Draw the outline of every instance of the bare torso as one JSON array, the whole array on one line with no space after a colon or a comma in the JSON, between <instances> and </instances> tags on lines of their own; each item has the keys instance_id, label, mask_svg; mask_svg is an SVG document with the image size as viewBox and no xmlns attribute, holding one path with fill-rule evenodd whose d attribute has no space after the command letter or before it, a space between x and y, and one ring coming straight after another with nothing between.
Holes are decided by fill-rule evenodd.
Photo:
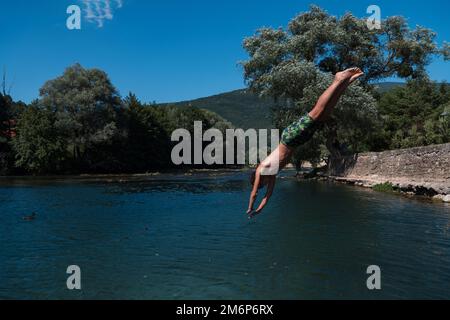
<instances>
[{"instance_id":1,"label":"bare torso","mask_svg":"<svg viewBox=\"0 0 450 320\"><path fill-rule=\"evenodd\" d=\"M279 144L279 145L261 164L261 175L271 175L273 176L278 174L289 162L293 153L293 150L283 144Z\"/></svg>"}]
</instances>

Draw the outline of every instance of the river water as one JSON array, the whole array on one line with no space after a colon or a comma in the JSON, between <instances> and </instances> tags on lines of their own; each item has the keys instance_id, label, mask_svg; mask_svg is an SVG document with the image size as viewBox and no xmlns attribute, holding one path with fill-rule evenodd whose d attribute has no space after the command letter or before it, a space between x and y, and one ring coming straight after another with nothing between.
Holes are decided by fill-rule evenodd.
<instances>
[{"instance_id":1,"label":"river water","mask_svg":"<svg viewBox=\"0 0 450 320\"><path fill-rule=\"evenodd\" d=\"M450 206L345 185L296 181L288 171L279 181L274 195L264 214L250 221L245 216L249 189L247 172L198 173L190 176L164 175L144 178L120 177L114 178L0 179L0 299L391 299L424 298L450 299ZM80 266L82 290L69 291L66 286L66 268L71 265ZM367 267L378 265L381 271L381 290L370 291L367 287ZM37 212L36 220L24 221L22 217Z\"/></svg>"}]
</instances>

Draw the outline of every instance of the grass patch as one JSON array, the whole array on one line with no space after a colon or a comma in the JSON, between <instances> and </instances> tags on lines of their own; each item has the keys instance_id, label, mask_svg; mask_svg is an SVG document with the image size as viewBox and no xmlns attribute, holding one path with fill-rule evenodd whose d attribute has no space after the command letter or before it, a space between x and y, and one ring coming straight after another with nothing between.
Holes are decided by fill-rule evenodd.
<instances>
[{"instance_id":1,"label":"grass patch","mask_svg":"<svg viewBox=\"0 0 450 320\"><path fill-rule=\"evenodd\" d=\"M387 183L378 184L373 186L373 190L380 192L384 192L391 193L395 192L395 190L393 184L389 182L385 182Z\"/></svg>"}]
</instances>

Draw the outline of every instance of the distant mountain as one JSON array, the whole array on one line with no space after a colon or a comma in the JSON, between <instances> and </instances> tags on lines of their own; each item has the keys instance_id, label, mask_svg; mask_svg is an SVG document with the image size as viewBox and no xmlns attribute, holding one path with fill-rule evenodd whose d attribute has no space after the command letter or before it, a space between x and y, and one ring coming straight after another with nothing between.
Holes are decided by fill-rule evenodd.
<instances>
[{"instance_id":1,"label":"distant mountain","mask_svg":"<svg viewBox=\"0 0 450 320\"><path fill-rule=\"evenodd\" d=\"M406 83L398 82L383 82L385 83L380 83L376 84L380 93L384 93L391 90L396 87L402 87L406 85Z\"/></svg>"},{"instance_id":2,"label":"distant mountain","mask_svg":"<svg viewBox=\"0 0 450 320\"><path fill-rule=\"evenodd\" d=\"M213 111L232 123L235 127L244 129L253 128L272 128L271 108L276 106L276 103L271 98L261 98L257 95L244 89L243 89L189 101L184 101L170 104L170 105L181 106L192 106Z\"/></svg>"},{"instance_id":3,"label":"distant mountain","mask_svg":"<svg viewBox=\"0 0 450 320\"><path fill-rule=\"evenodd\" d=\"M192 106L213 111L232 123L235 127L244 129L253 128L273 128L271 113L271 109L277 106L273 99L267 98L261 98L257 95L245 89L241 89L195 100L170 103L170 105L181 106ZM386 92L397 86L404 86L405 83L391 82L377 84L381 93Z\"/></svg>"}]
</instances>

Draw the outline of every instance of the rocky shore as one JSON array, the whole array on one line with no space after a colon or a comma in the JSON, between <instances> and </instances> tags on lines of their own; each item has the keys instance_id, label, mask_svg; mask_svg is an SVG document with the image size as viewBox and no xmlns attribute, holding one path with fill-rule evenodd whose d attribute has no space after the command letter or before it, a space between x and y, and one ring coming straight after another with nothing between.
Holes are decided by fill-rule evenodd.
<instances>
[{"instance_id":1,"label":"rocky shore","mask_svg":"<svg viewBox=\"0 0 450 320\"><path fill-rule=\"evenodd\" d=\"M436 145L407 149L389 151L377 153L369 153L359 154L334 161L330 167L331 168L325 178L330 180L371 188L379 184L390 183L394 189L405 193L428 196L434 199L446 202L450 202L450 143L448 144Z\"/></svg>"}]
</instances>

